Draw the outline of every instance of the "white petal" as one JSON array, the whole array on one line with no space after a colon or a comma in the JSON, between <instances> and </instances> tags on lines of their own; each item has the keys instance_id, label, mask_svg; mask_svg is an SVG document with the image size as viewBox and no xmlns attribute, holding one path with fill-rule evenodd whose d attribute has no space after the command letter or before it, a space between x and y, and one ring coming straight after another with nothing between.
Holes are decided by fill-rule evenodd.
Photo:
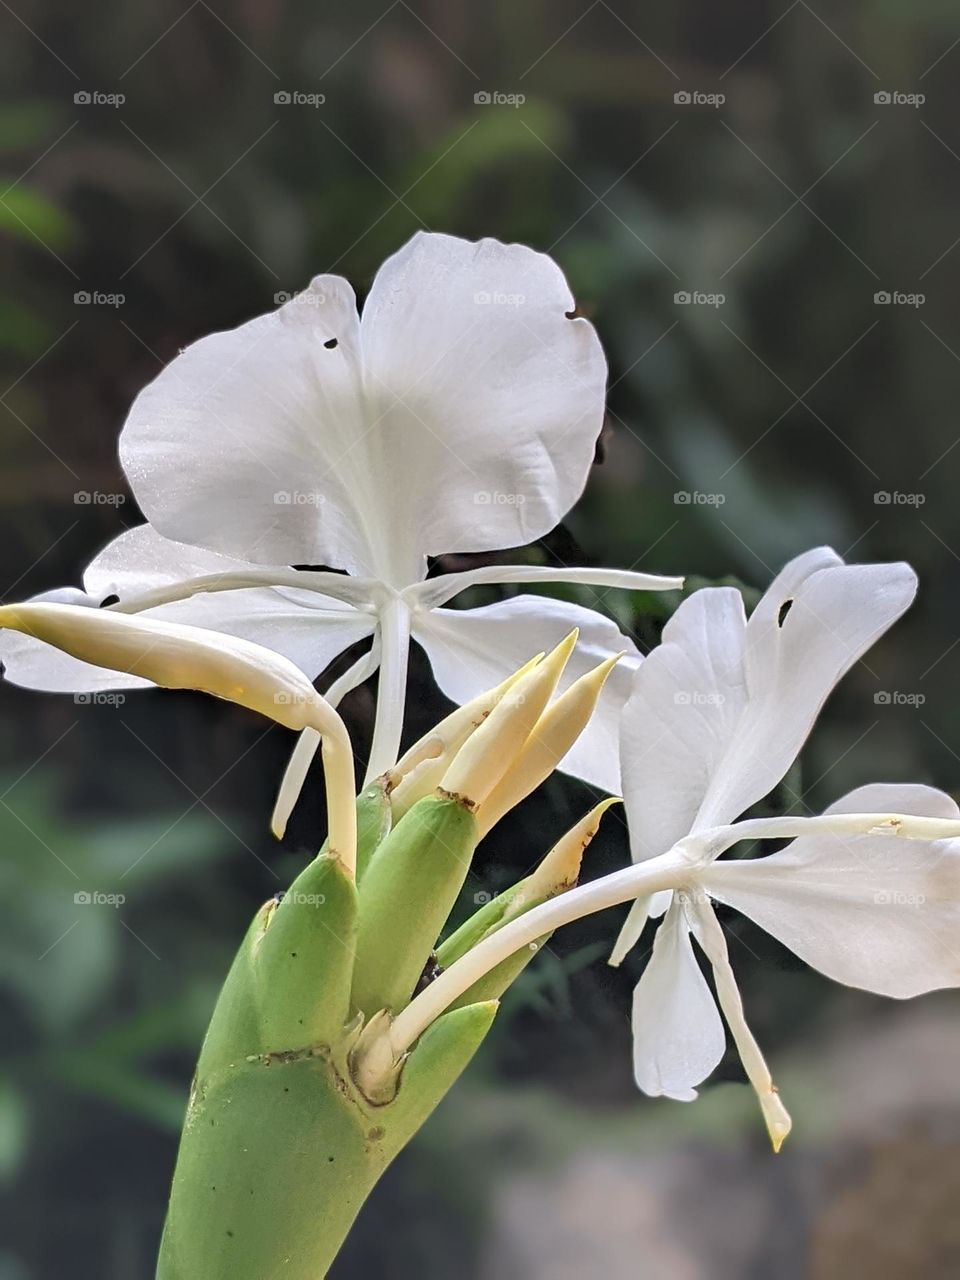
<instances>
[{"instance_id":1,"label":"white petal","mask_svg":"<svg viewBox=\"0 0 960 1280\"><path fill-rule=\"evenodd\" d=\"M373 633L374 617L312 591L258 587L201 594L146 610L139 616L204 627L258 643L290 659L313 680L336 656L355 642ZM196 577L250 567L240 561L164 539L148 526L139 526L120 535L94 558L83 577L88 594L70 589L45 594L36 598L95 606L114 594L122 598ZM90 692L147 687L147 682L133 676L92 666L16 631L0 634L0 656L8 679L27 688L56 692Z\"/></svg>"},{"instance_id":2,"label":"white petal","mask_svg":"<svg viewBox=\"0 0 960 1280\"><path fill-rule=\"evenodd\" d=\"M688 1102L697 1096L696 1089L715 1069L725 1052L725 1033L716 1002L694 956L688 924L682 907L675 901L657 932L650 959L634 992L633 1006L634 1068L637 1086L650 1096L662 1095Z\"/></svg>"},{"instance_id":3,"label":"white petal","mask_svg":"<svg viewBox=\"0 0 960 1280\"><path fill-rule=\"evenodd\" d=\"M707 893L747 915L813 967L834 980L900 999L941 987L960 985L960 841L924 841L885 836L823 836L798 838L780 852L762 859L715 863L700 874ZM873 786L856 789L832 807L832 812L900 812L937 817L957 817L957 805L940 791L920 786Z\"/></svg>"},{"instance_id":4,"label":"white petal","mask_svg":"<svg viewBox=\"0 0 960 1280\"><path fill-rule=\"evenodd\" d=\"M756 1093L774 1150L778 1152L791 1130L792 1121L781 1100L762 1052L746 1021L741 996L730 962L724 932L712 908L707 902L696 900L689 903L690 918L698 941L711 963L719 1003L736 1045L747 1076Z\"/></svg>"},{"instance_id":5,"label":"white petal","mask_svg":"<svg viewBox=\"0 0 960 1280\"><path fill-rule=\"evenodd\" d=\"M664 629L661 644L648 656L634 678L633 691L624 709L621 744L622 778L634 861L660 854L690 832L712 778L720 769L746 702L743 649L746 622L741 594L730 587L699 590L682 603Z\"/></svg>"},{"instance_id":6,"label":"white petal","mask_svg":"<svg viewBox=\"0 0 960 1280\"><path fill-rule=\"evenodd\" d=\"M504 680L537 652L551 649L575 626L580 628L580 639L561 680L560 691L615 652L627 651L610 675L589 726L558 767L604 790L619 793L618 735L620 714L629 693L633 673L642 661L633 642L611 621L585 607L540 596L523 595L472 610L439 609L414 615L413 635L429 656L438 685L451 700L463 704Z\"/></svg>"},{"instance_id":7,"label":"white petal","mask_svg":"<svg viewBox=\"0 0 960 1280\"><path fill-rule=\"evenodd\" d=\"M168 539L162 536L148 523L127 530L112 540L91 561L83 575L85 590L99 602L114 594L121 598L176 584L192 578L222 573L227 574L253 567L251 563Z\"/></svg>"},{"instance_id":8,"label":"white petal","mask_svg":"<svg viewBox=\"0 0 960 1280\"><path fill-rule=\"evenodd\" d=\"M422 608L432 608L445 604L461 592L474 586L486 584L531 583L547 584L568 583L611 589L654 591L680 590L685 580L681 577L656 575L631 570L578 568L558 568L550 566L494 564L456 573L442 574L408 588L408 593Z\"/></svg>"},{"instance_id":9,"label":"white petal","mask_svg":"<svg viewBox=\"0 0 960 1280\"><path fill-rule=\"evenodd\" d=\"M738 593L722 588L699 591L682 604L664 631L663 642L638 673L635 693L625 714L622 763L635 860L660 853L689 831L731 822L780 782L799 752L821 708L837 681L910 604L917 586L914 572L904 564L847 566L828 548L819 548L792 561L775 580L746 625Z\"/></svg>"},{"instance_id":10,"label":"white petal","mask_svg":"<svg viewBox=\"0 0 960 1280\"><path fill-rule=\"evenodd\" d=\"M525 247L486 239L475 243L447 235L419 233L380 268L365 305L362 320L365 386L377 423L379 496L395 538L414 536L418 555L493 550L529 543L553 528L579 497L587 478L603 417L606 364L594 327L583 318L567 318L576 304L560 269L549 257Z\"/></svg>"},{"instance_id":11,"label":"white petal","mask_svg":"<svg viewBox=\"0 0 960 1280\"><path fill-rule=\"evenodd\" d=\"M363 440L368 427L362 401L358 320L352 288L339 277L321 276L292 301L233 330L204 337L183 350L136 399L120 439L121 459L141 507L159 532L259 564L325 564L363 574L372 556L364 530L381 497L375 486L382 476L365 474Z\"/></svg>"},{"instance_id":12,"label":"white petal","mask_svg":"<svg viewBox=\"0 0 960 1280\"><path fill-rule=\"evenodd\" d=\"M635 899L632 904L612 950L608 962L612 967L618 967L641 938L650 913L651 896Z\"/></svg>"},{"instance_id":13,"label":"white petal","mask_svg":"<svg viewBox=\"0 0 960 1280\"><path fill-rule=\"evenodd\" d=\"M917 577L907 564L846 565L828 548L819 548L789 563L765 594L747 625L745 664L749 701L723 765L715 776L697 820L702 827L731 821L778 783L799 752L829 694L840 679L910 605L916 592Z\"/></svg>"}]
</instances>

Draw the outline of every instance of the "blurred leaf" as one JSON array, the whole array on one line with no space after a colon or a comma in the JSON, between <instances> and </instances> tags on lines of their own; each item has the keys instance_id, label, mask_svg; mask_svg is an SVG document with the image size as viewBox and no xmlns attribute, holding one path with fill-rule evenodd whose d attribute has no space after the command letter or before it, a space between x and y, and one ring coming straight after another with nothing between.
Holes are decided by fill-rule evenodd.
<instances>
[{"instance_id":1,"label":"blurred leaf","mask_svg":"<svg viewBox=\"0 0 960 1280\"><path fill-rule=\"evenodd\" d=\"M0 201L0 232L5 231L20 239L38 240L52 248L63 248L77 237L77 228L72 218L43 196L22 185L17 185L8 190ZM0 177L0 186L6 186L11 179Z\"/></svg>"},{"instance_id":2,"label":"blurred leaf","mask_svg":"<svg viewBox=\"0 0 960 1280\"><path fill-rule=\"evenodd\" d=\"M26 1101L21 1092L8 1081L0 1079L0 1182L8 1183L17 1173L26 1147L29 1128L29 1115Z\"/></svg>"},{"instance_id":3,"label":"blurred leaf","mask_svg":"<svg viewBox=\"0 0 960 1280\"><path fill-rule=\"evenodd\" d=\"M9 152L41 142L51 134L62 117L60 110L49 101L37 100L0 106L0 151Z\"/></svg>"}]
</instances>

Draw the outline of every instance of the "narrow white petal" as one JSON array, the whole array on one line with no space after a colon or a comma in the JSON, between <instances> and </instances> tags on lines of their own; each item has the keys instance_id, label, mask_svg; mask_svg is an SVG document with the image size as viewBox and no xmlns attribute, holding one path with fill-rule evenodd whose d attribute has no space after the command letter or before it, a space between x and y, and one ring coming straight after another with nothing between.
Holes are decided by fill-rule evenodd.
<instances>
[{"instance_id":1,"label":"narrow white petal","mask_svg":"<svg viewBox=\"0 0 960 1280\"><path fill-rule=\"evenodd\" d=\"M757 1095L774 1150L778 1153L792 1126L791 1119L781 1100L764 1057L745 1019L742 1000L730 962L724 934L712 907L703 901L690 904L690 915L698 941L711 963L719 1002L725 1018L733 1036L747 1076Z\"/></svg>"},{"instance_id":2,"label":"narrow white petal","mask_svg":"<svg viewBox=\"0 0 960 1280\"><path fill-rule=\"evenodd\" d=\"M612 950L608 962L612 967L618 967L640 939L648 919L651 898L647 896L635 900L632 904Z\"/></svg>"},{"instance_id":3,"label":"narrow white petal","mask_svg":"<svg viewBox=\"0 0 960 1280\"><path fill-rule=\"evenodd\" d=\"M765 858L715 863L702 871L702 885L713 897L736 908L781 941L807 963L834 980L893 997L904 998L937 988L960 985L960 840L908 840L890 836L818 835L798 838L780 852ZM955 818L959 810L948 796L927 787L875 786L857 789L831 808L834 813L881 811L914 813L932 817Z\"/></svg>"},{"instance_id":4,"label":"narrow white petal","mask_svg":"<svg viewBox=\"0 0 960 1280\"><path fill-rule=\"evenodd\" d=\"M598 587L605 590L616 589L655 591L680 590L683 585L683 577L657 575L617 569L559 568L543 566L497 564L455 573L440 575L417 584L407 589L409 595L423 608L433 608L443 605L463 591L474 586L492 584L527 583L551 584L566 583Z\"/></svg>"},{"instance_id":5,"label":"narrow white petal","mask_svg":"<svg viewBox=\"0 0 960 1280\"><path fill-rule=\"evenodd\" d=\"M283 838L291 814L301 793L313 761L321 744L321 734L309 726L302 730L289 760L281 782L270 823L272 833L278 840Z\"/></svg>"},{"instance_id":6,"label":"narrow white petal","mask_svg":"<svg viewBox=\"0 0 960 1280\"><path fill-rule=\"evenodd\" d=\"M301 733L287 766L280 786L271 821L271 830L278 840L283 837L291 814L303 789L315 756L321 745L320 735L310 727L306 727ZM375 637L370 651L361 657L326 690L325 699L331 707L336 708L344 696L362 683L377 669L380 653L379 638Z\"/></svg>"},{"instance_id":7,"label":"narrow white petal","mask_svg":"<svg viewBox=\"0 0 960 1280\"><path fill-rule=\"evenodd\" d=\"M634 643L609 619L584 607L544 597L524 595L472 610L439 609L415 614L413 635L428 654L439 687L453 701L464 704L509 676L535 653L558 644L575 626L580 629L580 639L561 679L560 692L612 654L627 651L608 679L592 719L574 747L557 767L614 794L619 792L618 738L620 713L629 693L633 673L642 661Z\"/></svg>"},{"instance_id":8,"label":"narrow white petal","mask_svg":"<svg viewBox=\"0 0 960 1280\"><path fill-rule=\"evenodd\" d=\"M696 1089L715 1069L725 1052L725 1034L716 1003L692 950L688 923L683 909L677 902L669 910L654 939L652 955L633 995L634 1073L639 1089L651 1096L665 1095L684 1102L696 1098Z\"/></svg>"}]
</instances>

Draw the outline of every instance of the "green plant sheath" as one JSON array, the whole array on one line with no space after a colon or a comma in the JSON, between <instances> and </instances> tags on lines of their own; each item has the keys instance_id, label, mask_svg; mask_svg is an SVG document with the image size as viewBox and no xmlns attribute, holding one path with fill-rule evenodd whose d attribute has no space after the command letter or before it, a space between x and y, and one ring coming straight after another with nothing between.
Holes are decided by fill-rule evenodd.
<instances>
[{"instance_id":1,"label":"green plant sheath","mask_svg":"<svg viewBox=\"0 0 960 1280\"><path fill-rule=\"evenodd\" d=\"M364 1201L388 1164L425 1120L468 1063L496 1015L495 1001L444 1014L424 1035L404 1067L396 1100L384 1106L373 1106L352 1086L344 1046L315 1048L243 1062L195 1085L190 1101L162 1244L156 1280L323 1280Z\"/></svg>"},{"instance_id":2,"label":"green plant sheath","mask_svg":"<svg viewBox=\"0 0 960 1280\"><path fill-rule=\"evenodd\" d=\"M496 1015L495 999L445 1013L425 1032L404 1063L394 1099L378 1105L365 1097L352 1079L350 1057L362 1024L356 992L359 957L373 1014L393 991L410 992L464 877L476 834L472 816L452 801L420 802L391 833L382 790L374 786L359 797L360 863L365 872L359 889L325 850L304 869L281 901L269 901L256 915L229 972L205 1038L187 1110L158 1265L157 1280L323 1280L359 1210L385 1168L426 1119L468 1063Z\"/></svg>"}]
</instances>

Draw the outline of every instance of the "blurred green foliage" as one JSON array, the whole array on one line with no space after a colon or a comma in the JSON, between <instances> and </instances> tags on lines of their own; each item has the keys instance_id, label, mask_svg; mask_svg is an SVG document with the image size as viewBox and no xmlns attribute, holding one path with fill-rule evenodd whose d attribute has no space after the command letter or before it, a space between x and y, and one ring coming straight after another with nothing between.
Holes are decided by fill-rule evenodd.
<instances>
[{"instance_id":1,"label":"blurred green foliage","mask_svg":"<svg viewBox=\"0 0 960 1280\"><path fill-rule=\"evenodd\" d=\"M125 493L115 442L129 400L185 342L258 313L320 271L339 270L364 291L380 261L418 227L526 241L557 256L603 339L612 369L605 449L581 505L539 551L554 562L633 565L762 587L787 556L823 540L859 558L909 557L925 583L917 609L845 680L804 760L772 804L818 808L860 781L909 778L949 785L958 775L953 686L960 648L960 532L955 494L960 339L956 318L958 159L955 8L868 0L819 17L807 5L666 6L499 0L495 3L310 4L300 0L65 6L25 0L0 12L0 66L11 102L0 111L0 410L1 588L8 599L75 580L92 552L137 518L132 503L76 506L77 490ZM0 758L11 785L0 801L4 1063L0 1084L0 1176L8 1186L0 1280L148 1277L183 1100L211 998L252 910L294 874L323 828L319 787L297 811L283 852L272 848L264 826L289 741L236 712L182 696L132 695L122 708L92 708L4 687ZM627 1012L640 957L616 975L597 961L618 923L606 917L570 928L522 979L475 1076L500 1104L532 1082L551 1091L541 1130L562 1120L564 1096L647 1115L630 1082ZM467 1178L458 1146L474 1097L453 1098L367 1210L390 1228L352 1243L340 1275L400 1274L389 1241L415 1276L475 1275L491 1157ZM824 1024L835 995L741 920L733 949L752 1020L771 1050ZM587 789L553 780L500 829L480 857L474 886L494 891L516 880L590 801ZM575 598L607 609L652 645L673 603L582 591ZM588 872L612 869L627 857L621 818L611 815L590 853ZM420 733L444 708L419 660L407 731ZM344 706L359 743L370 733L372 690L360 689ZM884 87L926 93L923 111L873 103ZM721 109L676 104L678 89L726 94ZM278 90L326 94L320 109L274 103ZM880 290L924 293L923 307L874 305ZM82 890L129 894L122 907L74 904ZM877 705L876 692L923 692L921 707ZM119 307L75 304L81 290L125 295ZM719 307L676 304L682 290L726 295ZM523 93L521 107L476 103L477 92ZM126 95L119 107L75 100L92 92ZM919 493L922 503L875 502L877 492ZM720 495L723 502L678 501L682 493Z\"/></svg>"}]
</instances>

